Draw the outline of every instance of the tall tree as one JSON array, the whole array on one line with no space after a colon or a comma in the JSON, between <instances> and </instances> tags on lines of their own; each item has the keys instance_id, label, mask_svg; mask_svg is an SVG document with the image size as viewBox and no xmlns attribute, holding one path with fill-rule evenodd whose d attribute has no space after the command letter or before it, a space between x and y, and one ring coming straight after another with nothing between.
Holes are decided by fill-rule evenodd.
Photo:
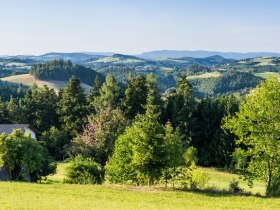
<instances>
[{"instance_id":1,"label":"tall tree","mask_svg":"<svg viewBox=\"0 0 280 210\"><path fill-rule=\"evenodd\" d=\"M114 109L120 106L120 94L121 94L119 85L116 82L114 78L111 74L108 74L106 77L105 84L104 82L100 90L100 96L94 99L95 109L97 112L101 110L103 108L108 107Z\"/></svg>"},{"instance_id":2,"label":"tall tree","mask_svg":"<svg viewBox=\"0 0 280 210\"><path fill-rule=\"evenodd\" d=\"M63 130L67 133L72 137L76 136L76 135L82 131L83 125L85 125L86 121L87 121L86 117L87 113L86 106L86 99L83 88L82 88L80 84L80 80L75 76L72 76L66 86L62 93L61 98L58 104L58 113L60 118L60 122L62 125Z\"/></svg>"},{"instance_id":3,"label":"tall tree","mask_svg":"<svg viewBox=\"0 0 280 210\"><path fill-rule=\"evenodd\" d=\"M238 148L236 149L234 157L236 158L237 163L236 167L248 175L254 178L255 177L266 179L266 195L279 195L280 173L280 140L280 84L276 78L271 78L263 82L241 101L240 108L236 115L226 120L225 127L238 136L238 140L236 141Z\"/></svg>"},{"instance_id":4,"label":"tall tree","mask_svg":"<svg viewBox=\"0 0 280 210\"><path fill-rule=\"evenodd\" d=\"M134 77L131 75L127 82L127 87L125 91L125 98L123 104L123 108L125 115L128 119L134 119L134 117L138 114L144 114L145 110L145 105L147 101L147 95L148 89L147 84L147 80L145 75L141 74L140 76L136 77Z\"/></svg>"},{"instance_id":5,"label":"tall tree","mask_svg":"<svg viewBox=\"0 0 280 210\"><path fill-rule=\"evenodd\" d=\"M139 184L151 184L155 181L158 180L166 163L166 159L162 157L165 155L164 134L164 127L159 123L157 115L152 115L148 112L144 115L138 115L132 126L127 128L124 133L117 139L114 152L112 156L109 160L106 166L108 180L112 182L124 183L130 180Z\"/></svg>"},{"instance_id":6,"label":"tall tree","mask_svg":"<svg viewBox=\"0 0 280 210\"><path fill-rule=\"evenodd\" d=\"M20 102L20 108L23 113L23 117L22 122L31 124L37 130L43 132L41 131L47 130L53 125L57 125L58 121L58 117L56 112L57 106L57 96L55 93L53 89L49 89L46 85L42 88L38 88L38 86L34 84L30 89L25 95L24 97Z\"/></svg>"},{"instance_id":7,"label":"tall tree","mask_svg":"<svg viewBox=\"0 0 280 210\"><path fill-rule=\"evenodd\" d=\"M94 81L93 89L92 87L89 92L90 93L88 93L86 98L88 106L88 110L90 114L94 114L96 113L95 108L95 102L94 104L95 98L100 96L100 92L102 85L102 83L98 76L99 75L97 75Z\"/></svg>"},{"instance_id":8,"label":"tall tree","mask_svg":"<svg viewBox=\"0 0 280 210\"><path fill-rule=\"evenodd\" d=\"M234 139L234 135L227 133L227 131L221 128L223 122L223 118L231 114L234 114L238 109L238 102L236 98L232 96L222 96L216 99L211 98L207 98L203 99L198 103L197 107L194 112L194 132L191 144L198 149L199 164L205 166L210 166L221 167L230 166L231 162L231 155L234 150L235 146Z\"/></svg>"},{"instance_id":9,"label":"tall tree","mask_svg":"<svg viewBox=\"0 0 280 210\"><path fill-rule=\"evenodd\" d=\"M171 110L171 122L174 127L179 129L180 134L181 133L182 137L184 140L184 144L187 145L190 141L192 137L192 126L194 118L193 117L193 112L195 108L196 104L196 102L194 96L193 96L191 87L188 82L186 77L182 77L178 82L177 84L176 93L173 93L169 101L170 104L168 106Z\"/></svg>"},{"instance_id":10,"label":"tall tree","mask_svg":"<svg viewBox=\"0 0 280 210\"><path fill-rule=\"evenodd\" d=\"M147 95L147 102L145 107L146 109L146 115L150 115L151 116L153 115L157 117L156 119L161 121L162 119L163 103L161 99L161 95L160 95L157 81L155 75L152 73L148 75L147 80L147 86L148 90Z\"/></svg>"}]
</instances>

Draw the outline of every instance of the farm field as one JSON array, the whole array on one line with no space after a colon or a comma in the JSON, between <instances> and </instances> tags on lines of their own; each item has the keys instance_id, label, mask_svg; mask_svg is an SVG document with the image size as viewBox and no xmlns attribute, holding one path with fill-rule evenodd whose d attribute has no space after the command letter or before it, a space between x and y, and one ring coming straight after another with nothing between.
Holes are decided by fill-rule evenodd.
<instances>
[{"instance_id":1,"label":"farm field","mask_svg":"<svg viewBox=\"0 0 280 210\"><path fill-rule=\"evenodd\" d=\"M276 78L280 79L280 73L274 72L265 72L261 73L256 73L253 75L261 77L266 79L272 76L274 77L278 77Z\"/></svg>"},{"instance_id":2,"label":"farm field","mask_svg":"<svg viewBox=\"0 0 280 210\"><path fill-rule=\"evenodd\" d=\"M45 85L49 87L50 89L54 89L57 93L60 87L61 88L66 87L67 81L60 81L54 80L48 81L38 80L34 78L35 77L29 74L20 74L22 75L18 75L2 78L1 79L2 81L6 81L8 82L20 84L20 83L24 85L30 86L35 83L40 87L42 87ZM90 88L91 87L83 83L81 83L82 87L86 90L89 90Z\"/></svg>"},{"instance_id":3,"label":"farm field","mask_svg":"<svg viewBox=\"0 0 280 210\"><path fill-rule=\"evenodd\" d=\"M218 72L212 72L210 73L206 73L199 75L192 76L188 76L188 79L191 79L189 80L194 79L209 78L213 77L216 78L221 76L222 75Z\"/></svg>"}]
</instances>

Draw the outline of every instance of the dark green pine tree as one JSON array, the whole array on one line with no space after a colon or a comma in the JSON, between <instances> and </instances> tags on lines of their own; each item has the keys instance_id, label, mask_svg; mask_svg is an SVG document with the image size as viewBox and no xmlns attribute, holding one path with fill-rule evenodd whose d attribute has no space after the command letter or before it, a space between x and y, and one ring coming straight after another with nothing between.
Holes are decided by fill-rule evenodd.
<instances>
[{"instance_id":1,"label":"dark green pine tree","mask_svg":"<svg viewBox=\"0 0 280 210\"><path fill-rule=\"evenodd\" d=\"M38 86L34 84L26 94L22 100L20 100L20 109L23 114L20 121L24 123L28 123L32 125L36 129L41 132L49 129L52 125L57 125L58 121L58 116L56 111L57 107L57 96L53 89L49 89L46 85L42 88L38 88Z\"/></svg>"},{"instance_id":2,"label":"dark green pine tree","mask_svg":"<svg viewBox=\"0 0 280 210\"><path fill-rule=\"evenodd\" d=\"M6 115L8 115L6 107L6 105L3 101L2 103L2 100L0 96L0 123L6 123L9 121L7 120L8 116Z\"/></svg>"},{"instance_id":3,"label":"dark green pine tree","mask_svg":"<svg viewBox=\"0 0 280 210\"><path fill-rule=\"evenodd\" d=\"M85 107L86 107L86 98L84 93L84 89L80 86L80 81L76 76L72 76L67 84L65 88L62 92L61 98L58 104L58 112L60 120L63 130L67 133L72 137L76 136L76 135L82 131L83 125L85 125L86 121L87 111Z\"/></svg>"},{"instance_id":4,"label":"dark green pine tree","mask_svg":"<svg viewBox=\"0 0 280 210\"><path fill-rule=\"evenodd\" d=\"M99 75L97 75L94 82L93 89L92 87L87 95L86 99L88 106L88 110L89 114L96 114L95 107L95 102L94 104L95 98L100 96L100 92L102 85L102 83L98 76Z\"/></svg>"},{"instance_id":5,"label":"dark green pine tree","mask_svg":"<svg viewBox=\"0 0 280 210\"><path fill-rule=\"evenodd\" d=\"M148 93L147 80L145 75L143 75L143 74L137 77L133 77L130 73L130 75L128 75L127 87L125 91L125 98L123 104L123 108L125 115L128 119L134 119L134 117L138 114L144 114L145 110L145 105L147 101L147 91Z\"/></svg>"},{"instance_id":6,"label":"dark green pine tree","mask_svg":"<svg viewBox=\"0 0 280 210\"><path fill-rule=\"evenodd\" d=\"M184 141L185 146L187 146L192 137L192 126L194 122L193 113L196 106L196 102L192 92L192 90L187 80L187 77L182 77L180 81L178 82L176 92L173 96L174 97L171 101L172 105L172 109L171 120L173 126L179 129L180 134L181 134Z\"/></svg>"}]
</instances>

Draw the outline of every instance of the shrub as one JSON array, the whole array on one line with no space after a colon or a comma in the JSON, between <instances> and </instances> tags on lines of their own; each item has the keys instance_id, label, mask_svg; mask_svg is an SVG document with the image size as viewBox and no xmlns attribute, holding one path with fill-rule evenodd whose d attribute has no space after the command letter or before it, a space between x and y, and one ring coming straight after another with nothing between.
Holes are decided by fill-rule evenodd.
<instances>
[{"instance_id":1,"label":"shrub","mask_svg":"<svg viewBox=\"0 0 280 210\"><path fill-rule=\"evenodd\" d=\"M25 135L19 130L14 130L10 135L6 136L4 134L0 135L0 160L1 164L6 168L11 171L11 180L30 181L35 182L41 180L42 177L46 177L47 175L55 173L56 169L56 164L53 159L49 155L45 147L44 147L37 141L31 138L30 135Z\"/></svg>"},{"instance_id":2,"label":"shrub","mask_svg":"<svg viewBox=\"0 0 280 210\"><path fill-rule=\"evenodd\" d=\"M70 161L70 165L67 168L67 179L65 180L67 183L80 184L99 184L103 183L104 171L100 164L96 163L93 159L89 158L87 158L83 159L82 156L78 155Z\"/></svg>"},{"instance_id":3,"label":"shrub","mask_svg":"<svg viewBox=\"0 0 280 210\"><path fill-rule=\"evenodd\" d=\"M195 171L192 171L191 176L191 184L190 188L193 189L205 189L206 185L210 178L209 177L206 173L201 172L197 170L193 170Z\"/></svg>"}]
</instances>

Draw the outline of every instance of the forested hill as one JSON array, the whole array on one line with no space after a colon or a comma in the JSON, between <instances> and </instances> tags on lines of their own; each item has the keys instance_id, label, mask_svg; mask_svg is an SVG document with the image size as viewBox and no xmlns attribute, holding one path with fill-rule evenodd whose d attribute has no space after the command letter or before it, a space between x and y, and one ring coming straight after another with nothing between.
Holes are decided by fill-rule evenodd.
<instances>
[{"instance_id":1,"label":"forested hill","mask_svg":"<svg viewBox=\"0 0 280 210\"><path fill-rule=\"evenodd\" d=\"M42 80L51 80L68 81L71 76L74 75L78 77L84 83L92 86L94 81L97 75L99 77L101 81L104 81L104 76L101 74L89 68L80 65L74 64L70 61L56 60L52 61L36 64L31 67L30 72L35 78Z\"/></svg>"}]
</instances>

